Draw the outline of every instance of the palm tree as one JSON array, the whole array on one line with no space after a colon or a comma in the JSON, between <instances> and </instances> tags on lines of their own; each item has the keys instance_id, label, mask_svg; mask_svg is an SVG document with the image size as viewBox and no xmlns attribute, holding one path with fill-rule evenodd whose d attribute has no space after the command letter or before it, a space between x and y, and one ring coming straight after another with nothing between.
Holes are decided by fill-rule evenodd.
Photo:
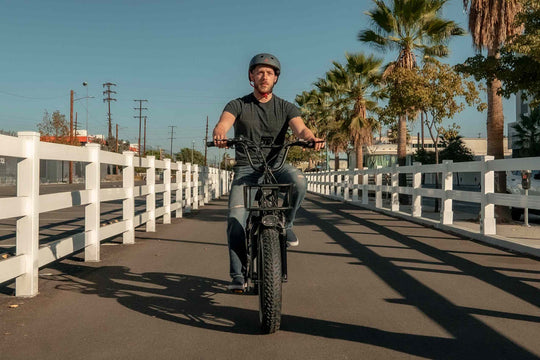
<instances>
[{"instance_id":1,"label":"palm tree","mask_svg":"<svg viewBox=\"0 0 540 360\"><path fill-rule=\"evenodd\" d=\"M525 115L521 115L521 121L516 123L513 127L516 131L517 140L516 144L519 148L519 153L520 157L540 156L540 107L536 107L529 116Z\"/></svg>"},{"instance_id":2,"label":"palm tree","mask_svg":"<svg viewBox=\"0 0 540 360\"><path fill-rule=\"evenodd\" d=\"M324 128L326 133L327 147L334 153L335 169L339 169L339 153L344 151L348 148L349 138L344 125L344 119L346 118L348 109L344 100L341 95L343 92L343 84L338 81L335 73L327 72L325 77L316 81L314 85L317 87L316 96L317 101L320 105L321 114L324 119Z\"/></svg>"},{"instance_id":3,"label":"palm tree","mask_svg":"<svg viewBox=\"0 0 540 360\"><path fill-rule=\"evenodd\" d=\"M391 7L387 6L382 0L373 0L375 4L375 9L367 13L373 24L373 29L362 30L358 36L359 40L373 45L383 51L397 49L399 54L396 60L388 65L384 73L388 74L397 67L411 69L417 66L415 52L420 52L424 55L439 57L447 56L449 52L446 42L453 36L464 34L464 30L458 26L455 22L439 17L439 12L448 0L391 0ZM398 158L400 165L404 165L406 160L406 123L407 115L399 116Z\"/></svg>"},{"instance_id":4,"label":"palm tree","mask_svg":"<svg viewBox=\"0 0 540 360\"><path fill-rule=\"evenodd\" d=\"M377 123L374 119L367 116L367 111L375 108L376 103L368 99L366 95L367 90L374 86L377 80L377 74L382 61L371 56L367 57L363 54L346 54L346 64L344 66L337 62L333 62L334 68L330 70L327 78L332 79L337 83L335 89L340 93L340 97L344 102L344 106L350 110L344 118L343 124L345 131L349 134L356 153L356 168L363 169L363 145L372 145L373 129L377 127Z\"/></svg>"},{"instance_id":5,"label":"palm tree","mask_svg":"<svg viewBox=\"0 0 540 360\"><path fill-rule=\"evenodd\" d=\"M514 18L521 8L520 0L463 0L464 7L469 15L469 27L476 50L486 49L489 56L500 58L500 49L507 38L521 32L521 27L514 24ZM504 122L502 96L496 93L502 85L499 79L487 80L488 109L487 118L487 154L492 155L497 159L504 158L503 136L504 130ZM496 183L496 192L505 192L505 173L501 172Z\"/></svg>"}]
</instances>

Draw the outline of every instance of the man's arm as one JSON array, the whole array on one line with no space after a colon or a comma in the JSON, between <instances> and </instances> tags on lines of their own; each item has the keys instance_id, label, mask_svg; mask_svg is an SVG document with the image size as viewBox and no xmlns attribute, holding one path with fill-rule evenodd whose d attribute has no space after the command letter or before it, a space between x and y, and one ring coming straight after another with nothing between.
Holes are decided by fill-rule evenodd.
<instances>
[{"instance_id":1,"label":"man's arm","mask_svg":"<svg viewBox=\"0 0 540 360\"><path fill-rule=\"evenodd\" d=\"M306 127L304 122L301 117L295 117L289 121L289 125L293 132L295 136L302 140L309 141L315 141L315 150L321 150L324 146L324 140L316 137L310 129Z\"/></svg>"},{"instance_id":2,"label":"man's arm","mask_svg":"<svg viewBox=\"0 0 540 360\"><path fill-rule=\"evenodd\" d=\"M215 127L213 131L213 139L216 145L221 148L226 147L226 143L219 140L227 138L227 133L233 125L236 119L234 115L226 111L223 111L218 122Z\"/></svg>"}]
</instances>

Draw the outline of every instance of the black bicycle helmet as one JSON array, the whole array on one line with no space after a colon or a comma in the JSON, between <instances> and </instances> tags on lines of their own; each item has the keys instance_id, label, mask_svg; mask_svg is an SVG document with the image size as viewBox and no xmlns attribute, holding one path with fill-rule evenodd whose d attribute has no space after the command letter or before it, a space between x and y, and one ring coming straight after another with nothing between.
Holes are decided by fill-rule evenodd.
<instances>
[{"instance_id":1,"label":"black bicycle helmet","mask_svg":"<svg viewBox=\"0 0 540 360\"><path fill-rule=\"evenodd\" d=\"M266 53L262 53L254 56L251 60L249 66L249 72L250 72L258 65L266 65L270 66L275 69L274 70L277 76L281 75L280 74L281 68L279 60L274 55Z\"/></svg>"}]
</instances>

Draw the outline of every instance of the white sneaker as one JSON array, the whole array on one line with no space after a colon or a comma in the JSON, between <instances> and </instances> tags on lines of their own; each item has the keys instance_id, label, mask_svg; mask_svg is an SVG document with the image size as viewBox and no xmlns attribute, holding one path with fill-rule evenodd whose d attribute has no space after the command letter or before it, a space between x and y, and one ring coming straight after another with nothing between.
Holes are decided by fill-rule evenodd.
<instances>
[{"instance_id":1,"label":"white sneaker","mask_svg":"<svg viewBox=\"0 0 540 360\"><path fill-rule=\"evenodd\" d=\"M244 293L244 292L246 289L246 284L244 283L239 283L234 281L226 287L228 290L234 293L240 293L238 294Z\"/></svg>"},{"instance_id":2,"label":"white sneaker","mask_svg":"<svg viewBox=\"0 0 540 360\"><path fill-rule=\"evenodd\" d=\"M292 230L293 229L287 229L286 232L286 236L287 238L286 243L287 241L287 246L294 247L298 246L299 245L299 241L297 237Z\"/></svg>"}]
</instances>

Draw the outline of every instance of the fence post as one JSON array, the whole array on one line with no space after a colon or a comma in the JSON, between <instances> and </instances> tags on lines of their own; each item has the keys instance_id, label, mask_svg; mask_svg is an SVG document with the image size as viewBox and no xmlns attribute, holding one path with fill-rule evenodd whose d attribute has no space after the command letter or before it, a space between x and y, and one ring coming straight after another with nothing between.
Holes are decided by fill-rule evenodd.
<instances>
[{"instance_id":1,"label":"fence post","mask_svg":"<svg viewBox=\"0 0 540 360\"><path fill-rule=\"evenodd\" d=\"M331 181L331 172L332 171L328 170L325 175L325 183L324 188L325 186L325 190L324 194L326 195L330 195L330 193L331 185L330 187Z\"/></svg>"},{"instance_id":2,"label":"fence post","mask_svg":"<svg viewBox=\"0 0 540 360\"><path fill-rule=\"evenodd\" d=\"M210 194L210 168L207 166L203 166L202 168L201 166L202 180L202 185L203 183L202 189L203 193L201 199L201 205L203 205L209 202Z\"/></svg>"},{"instance_id":3,"label":"fence post","mask_svg":"<svg viewBox=\"0 0 540 360\"><path fill-rule=\"evenodd\" d=\"M422 210L421 207L421 197L420 193L421 185L421 179L422 175L421 168L422 163L418 162L414 162L413 185L412 209L412 217L421 217Z\"/></svg>"},{"instance_id":4,"label":"fence post","mask_svg":"<svg viewBox=\"0 0 540 360\"><path fill-rule=\"evenodd\" d=\"M134 201L134 153L130 151L124 151L123 154L126 158L126 166L122 169L123 181L123 187L126 192L126 197L123 201L123 219L126 223L126 230L123 234L123 244L135 244L134 221L134 214L135 210Z\"/></svg>"},{"instance_id":5,"label":"fence post","mask_svg":"<svg viewBox=\"0 0 540 360\"><path fill-rule=\"evenodd\" d=\"M375 198L375 207L378 208L382 208L382 173L378 170L382 168L382 166L378 166L376 167L375 178L376 189Z\"/></svg>"},{"instance_id":6,"label":"fence post","mask_svg":"<svg viewBox=\"0 0 540 360\"><path fill-rule=\"evenodd\" d=\"M148 167L146 171L146 182L148 194L146 196L146 211L148 215L148 219L146 223L146 232L155 232L155 214L156 204L155 181L155 156L147 156Z\"/></svg>"},{"instance_id":7,"label":"fence post","mask_svg":"<svg viewBox=\"0 0 540 360\"><path fill-rule=\"evenodd\" d=\"M368 168L364 166L362 174L362 204L367 205L369 204L369 194L368 190L369 180L369 176L367 172Z\"/></svg>"},{"instance_id":8,"label":"fence post","mask_svg":"<svg viewBox=\"0 0 540 360\"><path fill-rule=\"evenodd\" d=\"M199 168L197 164L193 164L193 198L192 205L194 210L197 210L199 207Z\"/></svg>"},{"instance_id":9,"label":"fence post","mask_svg":"<svg viewBox=\"0 0 540 360\"><path fill-rule=\"evenodd\" d=\"M175 215L176 215L176 218L182 218L183 198L183 165L182 161L178 161L180 162L177 162L176 181L176 199L177 207Z\"/></svg>"},{"instance_id":10,"label":"fence post","mask_svg":"<svg viewBox=\"0 0 540 360\"><path fill-rule=\"evenodd\" d=\"M210 168L211 184L210 200L214 200L217 196L217 189L216 185L220 184L219 183L218 178L219 180L218 173L215 171L218 170L214 168Z\"/></svg>"},{"instance_id":11,"label":"fence post","mask_svg":"<svg viewBox=\"0 0 540 360\"><path fill-rule=\"evenodd\" d=\"M494 170L488 170L489 161L493 160L494 156L484 156L484 163L481 172L481 191L482 195L480 231L482 235L491 235L496 234L496 223L494 211L495 205L489 202L488 195L494 193Z\"/></svg>"},{"instance_id":12,"label":"fence post","mask_svg":"<svg viewBox=\"0 0 540 360\"><path fill-rule=\"evenodd\" d=\"M359 184L359 169L355 168L353 174L353 187L352 200L353 202L357 202L359 199L358 192L359 192L358 188Z\"/></svg>"},{"instance_id":13,"label":"fence post","mask_svg":"<svg viewBox=\"0 0 540 360\"><path fill-rule=\"evenodd\" d=\"M453 216L452 203L453 203L452 199L447 197L447 191L451 191L453 188L453 173L451 169L453 161L451 160L443 160L442 183L442 192L441 205L440 220L441 224L450 225L453 223Z\"/></svg>"},{"instance_id":14,"label":"fence post","mask_svg":"<svg viewBox=\"0 0 540 360\"><path fill-rule=\"evenodd\" d=\"M16 278L16 296L21 297L31 297L37 295L38 291L39 237L39 192L40 178L39 169L40 165L39 154L39 133L33 132L18 132L18 136L22 142L25 150L25 158L18 163L17 168L17 197L26 197L28 213L16 221L16 255L23 255L25 259L25 269L24 274Z\"/></svg>"},{"instance_id":15,"label":"fence post","mask_svg":"<svg viewBox=\"0 0 540 360\"><path fill-rule=\"evenodd\" d=\"M186 174L185 172L186 180L185 202L185 210L186 214L191 212L192 196L192 180L191 163L187 163L186 166Z\"/></svg>"},{"instance_id":16,"label":"fence post","mask_svg":"<svg viewBox=\"0 0 540 360\"><path fill-rule=\"evenodd\" d=\"M100 226L100 144L88 143L85 148L89 153L90 162L85 167L85 189L90 192L89 196L90 200L89 204L85 206L85 261L100 261L100 242L99 238Z\"/></svg>"},{"instance_id":17,"label":"fence post","mask_svg":"<svg viewBox=\"0 0 540 360\"><path fill-rule=\"evenodd\" d=\"M391 179L392 192L391 195L391 211L394 212L398 212L399 210L399 184L398 180L399 176L399 167L397 164L393 164L392 168Z\"/></svg>"},{"instance_id":18,"label":"fence post","mask_svg":"<svg viewBox=\"0 0 540 360\"><path fill-rule=\"evenodd\" d=\"M335 172L334 179L334 183L333 181L334 187L333 195L337 197L342 195L341 194L342 187L341 184L342 178L340 172L342 171L338 170Z\"/></svg>"},{"instance_id":19,"label":"fence post","mask_svg":"<svg viewBox=\"0 0 540 360\"><path fill-rule=\"evenodd\" d=\"M165 209L165 212L163 216L163 224L171 224L171 159L167 158L164 160L165 164L165 168L163 172L163 179L165 187L165 191L163 194L163 205Z\"/></svg>"},{"instance_id":20,"label":"fence post","mask_svg":"<svg viewBox=\"0 0 540 360\"><path fill-rule=\"evenodd\" d=\"M342 179L343 179L345 183L343 189L343 197L345 201L350 201L350 172L348 169L343 176Z\"/></svg>"}]
</instances>

